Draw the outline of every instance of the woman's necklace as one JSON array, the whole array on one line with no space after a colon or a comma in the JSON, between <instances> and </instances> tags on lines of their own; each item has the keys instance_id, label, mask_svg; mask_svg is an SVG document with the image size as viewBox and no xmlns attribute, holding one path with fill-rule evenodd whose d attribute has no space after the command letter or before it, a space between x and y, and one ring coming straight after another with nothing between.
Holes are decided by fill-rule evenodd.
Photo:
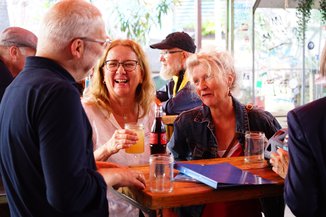
<instances>
[{"instance_id":1,"label":"woman's necklace","mask_svg":"<svg viewBox=\"0 0 326 217\"><path fill-rule=\"evenodd\" d=\"M132 117L128 119L128 117L127 113L123 113L123 114L115 112L112 108L112 110L111 114L114 115L115 118L118 123L122 126L124 126L125 123L131 122L137 122L139 117L140 107L138 103L137 105L136 120L134 121L134 117ZM110 113L105 109L101 106L97 105L100 107L100 110L106 120L109 120ZM132 116L133 113L132 112L130 116ZM132 118L133 120L131 120Z\"/></svg>"},{"instance_id":2,"label":"woman's necklace","mask_svg":"<svg viewBox=\"0 0 326 217\"><path fill-rule=\"evenodd\" d=\"M113 109L112 112L114 116L115 116L118 122L119 122L119 118L121 120L122 118L123 124L130 122L137 122L137 121L139 117L139 113L140 107L139 109L139 105L138 103L136 110L136 116L133 116L134 113L129 113L129 115L126 113L121 113L123 114L114 111Z\"/></svg>"}]
</instances>

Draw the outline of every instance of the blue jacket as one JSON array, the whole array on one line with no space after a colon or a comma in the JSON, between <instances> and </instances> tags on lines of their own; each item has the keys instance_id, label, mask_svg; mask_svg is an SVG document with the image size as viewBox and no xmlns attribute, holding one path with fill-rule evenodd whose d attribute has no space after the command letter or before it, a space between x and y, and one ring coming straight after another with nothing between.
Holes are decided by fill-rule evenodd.
<instances>
[{"instance_id":1,"label":"blue jacket","mask_svg":"<svg viewBox=\"0 0 326 217\"><path fill-rule=\"evenodd\" d=\"M172 115L179 114L184 111L194 108L202 104L202 102L199 97L195 92L191 85L192 84L188 81L184 87L178 90L175 96L173 96L173 89L175 85L175 83L173 79L171 79L168 83L159 90L156 92L156 96L162 103L162 107L164 112L168 115Z\"/></svg>"},{"instance_id":2,"label":"blue jacket","mask_svg":"<svg viewBox=\"0 0 326 217\"><path fill-rule=\"evenodd\" d=\"M290 159L288 173L285 182L285 200L294 215L299 217L322 216L326 216L326 138L326 96L303 106L296 108L288 113L287 117L289 138L288 142Z\"/></svg>"},{"instance_id":3,"label":"blue jacket","mask_svg":"<svg viewBox=\"0 0 326 217\"><path fill-rule=\"evenodd\" d=\"M173 135L168 144L169 149L173 154L176 160L186 160L199 159L216 158L218 157L217 152L218 143L216 140L214 133L214 127L211 116L209 107L204 105L182 113L174 122L174 130ZM245 131L251 130L252 131L262 131L268 139L273 136L275 132L281 128L280 124L278 122L269 112L258 109L247 110L246 107L234 98L233 97L233 102L236 118L236 129L238 140L243 147L244 145L244 137Z\"/></svg>"},{"instance_id":4,"label":"blue jacket","mask_svg":"<svg viewBox=\"0 0 326 217\"><path fill-rule=\"evenodd\" d=\"M7 196L12 217L79 217L108 216L108 211L106 195L106 185L102 176L97 172L93 154L92 133L91 126L80 102L80 96L73 77L62 67L49 59L38 57L27 57L25 68L14 80L8 88L0 106L0 170Z\"/></svg>"}]
</instances>

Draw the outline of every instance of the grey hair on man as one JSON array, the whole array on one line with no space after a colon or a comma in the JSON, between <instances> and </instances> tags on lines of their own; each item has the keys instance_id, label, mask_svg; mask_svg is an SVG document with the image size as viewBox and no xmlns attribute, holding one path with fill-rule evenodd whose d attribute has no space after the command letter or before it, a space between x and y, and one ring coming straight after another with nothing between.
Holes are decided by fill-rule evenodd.
<instances>
[{"instance_id":1,"label":"grey hair on man","mask_svg":"<svg viewBox=\"0 0 326 217\"><path fill-rule=\"evenodd\" d=\"M32 48L36 50L37 43L37 39L36 35L32 32L26 29L19 27L8 27L1 32L0 37L0 46L7 46L28 47Z\"/></svg>"},{"instance_id":2,"label":"grey hair on man","mask_svg":"<svg viewBox=\"0 0 326 217\"><path fill-rule=\"evenodd\" d=\"M35 55L38 40L36 35L30 31L26 29L19 27L9 27L5 29L0 33L0 59L6 66L13 77L16 77L21 70L23 69L25 62L26 57Z\"/></svg>"},{"instance_id":3,"label":"grey hair on man","mask_svg":"<svg viewBox=\"0 0 326 217\"><path fill-rule=\"evenodd\" d=\"M101 16L101 12L94 7L86 7L85 4L81 4L82 1L72 1L71 5L72 5L71 9L69 16L67 16L67 9L65 8L65 4L60 4L56 5L56 9L46 14L40 27L39 40L37 50L41 53L46 52L46 50L53 49L52 53L60 51L65 48L70 43L72 39L76 38L80 38L84 37L88 35L92 35L97 36L98 32L94 32L95 28L90 28L90 26L104 26L104 22Z\"/></svg>"}]
</instances>

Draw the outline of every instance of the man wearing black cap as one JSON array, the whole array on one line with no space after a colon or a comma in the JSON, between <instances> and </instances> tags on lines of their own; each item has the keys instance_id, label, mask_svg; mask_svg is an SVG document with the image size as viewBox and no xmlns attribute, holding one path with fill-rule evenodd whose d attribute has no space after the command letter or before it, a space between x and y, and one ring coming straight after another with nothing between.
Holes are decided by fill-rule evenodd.
<instances>
[{"instance_id":1,"label":"man wearing black cap","mask_svg":"<svg viewBox=\"0 0 326 217\"><path fill-rule=\"evenodd\" d=\"M23 68L25 64L25 60L27 56L34 56L36 51L37 37L31 32L25 29L18 27L9 27L0 33L0 103L2 98L2 97L6 88L11 82L18 74Z\"/></svg>"},{"instance_id":2,"label":"man wearing black cap","mask_svg":"<svg viewBox=\"0 0 326 217\"><path fill-rule=\"evenodd\" d=\"M158 99L162 102L163 109L166 114L177 114L195 107L201 105L202 103L200 99L192 89L185 72L185 64L186 60L190 55L196 51L196 46L193 40L187 33L183 32L175 32L170 34L163 40L159 43L150 45L151 48L161 50L160 61L162 64L160 74L161 77L165 79L173 77L164 87L157 91L156 95Z\"/></svg>"}]
</instances>

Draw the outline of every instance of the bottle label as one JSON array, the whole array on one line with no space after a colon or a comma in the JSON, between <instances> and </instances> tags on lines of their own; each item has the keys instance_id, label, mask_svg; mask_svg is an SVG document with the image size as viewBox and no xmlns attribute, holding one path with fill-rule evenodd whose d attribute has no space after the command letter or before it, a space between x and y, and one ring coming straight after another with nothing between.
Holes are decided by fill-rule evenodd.
<instances>
[{"instance_id":1,"label":"bottle label","mask_svg":"<svg viewBox=\"0 0 326 217\"><path fill-rule=\"evenodd\" d=\"M157 144L167 144L167 142L166 133L164 132L165 133L160 133L160 142L158 141L159 133L151 132L150 136L150 140L149 143L154 145Z\"/></svg>"}]
</instances>

